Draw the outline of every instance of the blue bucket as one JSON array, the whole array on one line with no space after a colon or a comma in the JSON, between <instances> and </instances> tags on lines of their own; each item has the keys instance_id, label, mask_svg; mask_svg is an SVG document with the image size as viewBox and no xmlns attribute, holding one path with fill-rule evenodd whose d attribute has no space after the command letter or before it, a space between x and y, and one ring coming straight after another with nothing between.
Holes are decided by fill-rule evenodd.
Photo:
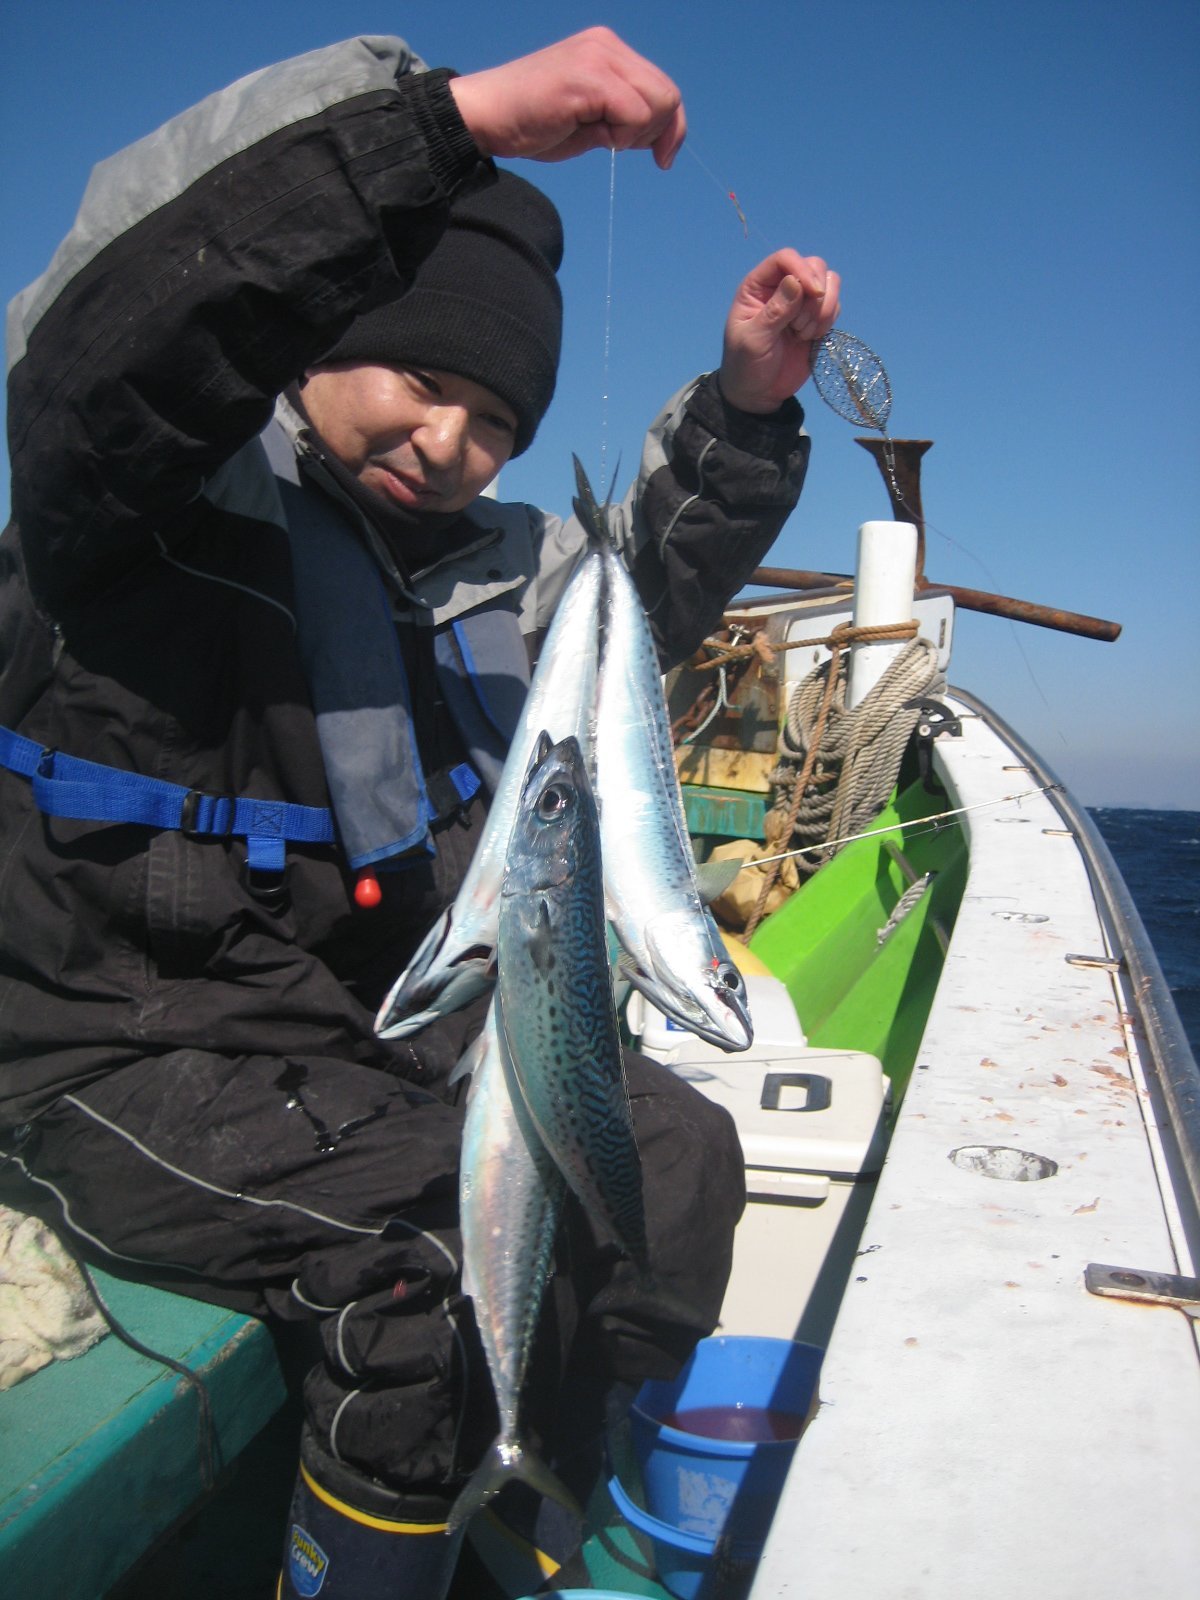
<instances>
[{"instance_id":1,"label":"blue bucket","mask_svg":"<svg viewBox=\"0 0 1200 1600\"><path fill-rule=\"evenodd\" d=\"M654 1571L662 1585L678 1600L699 1600L707 1577L719 1566L723 1580L747 1577L756 1568L761 1552L761 1541L737 1542L688 1534L652 1516L630 1498L615 1474L608 1482L609 1493L617 1510L629 1525L648 1538L652 1546Z\"/></svg>"},{"instance_id":2,"label":"blue bucket","mask_svg":"<svg viewBox=\"0 0 1200 1600\"><path fill-rule=\"evenodd\" d=\"M808 1419L815 1399L823 1350L800 1342L764 1337L718 1336L702 1340L676 1380L644 1383L630 1412L631 1443L642 1477L645 1508L635 1505L617 1479L609 1485L621 1514L654 1541L660 1577L673 1594L689 1600L698 1592L705 1565L719 1542L737 1558L755 1560L766 1537L797 1442L797 1436L752 1440L710 1436L676 1427L669 1421L689 1412L702 1414L695 1425L708 1421L737 1422L739 1413L763 1412L796 1419L797 1430Z\"/></svg>"}]
</instances>

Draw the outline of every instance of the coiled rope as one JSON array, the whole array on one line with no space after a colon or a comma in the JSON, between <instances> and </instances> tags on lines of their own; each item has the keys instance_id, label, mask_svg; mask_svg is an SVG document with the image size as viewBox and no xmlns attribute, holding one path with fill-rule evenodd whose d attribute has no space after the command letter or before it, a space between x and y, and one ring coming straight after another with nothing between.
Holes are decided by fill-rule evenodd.
<instances>
[{"instance_id":1,"label":"coiled rope","mask_svg":"<svg viewBox=\"0 0 1200 1600\"><path fill-rule=\"evenodd\" d=\"M801 680L792 691L780 742L780 762L769 776L778 793L764 820L767 847L778 852L799 845L812 846L856 832L882 809L894 789L903 754L920 715L916 708L905 709L908 701L945 688L945 679L938 671L936 646L916 636L916 622L860 630L843 623L829 635L830 657ZM845 707L847 645L862 638L910 640L866 697L853 710ZM743 937L749 940L761 920L781 864L776 859L766 873ZM796 858L798 870L812 874L837 851L833 844L829 849Z\"/></svg>"}]
</instances>

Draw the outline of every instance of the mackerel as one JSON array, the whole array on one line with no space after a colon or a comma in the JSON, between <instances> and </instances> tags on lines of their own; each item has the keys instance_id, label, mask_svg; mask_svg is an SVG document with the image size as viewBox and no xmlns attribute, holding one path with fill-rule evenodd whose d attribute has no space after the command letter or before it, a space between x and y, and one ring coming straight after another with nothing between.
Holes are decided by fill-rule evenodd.
<instances>
[{"instance_id":1,"label":"mackerel","mask_svg":"<svg viewBox=\"0 0 1200 1600\"><path fill-rule=\"evenodd\" d=\"M459 1189L463 1258L463 1290L472 1300L497 1403L500 1427L493 1444L451 1508L448 1525L451 1532L460 1527L513 1477L579 1514L575 1500L548 1467L526 1446L520 1428L521 1397L542 1301L550 1273L565 1184L530 1123L505 1056L493 1000L482 1035L459 1070L471 1073L471 1088L463 1131Z\"/></svg>"},{"instance_id":2,"label":"mackerel","mask_svg":"<svg viewBox=\"0 0 1200 1600\"><path fill-rule=\"evenodd\" d=\"M599 552L591 550L573 575L549 627L510 751L473 859L453 904L439 917L381 1005L375 1024L376 1033L385 1038L406 1037L419 1031L435 1019L468 1004L493 982L498 910L505 858L528 765L540 734L547 729L556 739L574 735L585 749L590 748L595 699L602 569Z\"/></svg>"},{"instance_id":3,"label":"mackerel","mask_svg":"<svg viewBox=\"0 0 1200 1600\"><path fill-rule=\"evenodd\" d=\"M590 782L578 741L571 736L555 745L544 735L531 762L512 837L499 914L497 998L500 1033L530 1120L567 1184L593 1218L633 1260L643 1277L649 1278L641 1173L613 999L605 923L599 828Z\"/></svg>"},{"instance_id":4,"label":"mackerel","mask_svg":"<svg viewBox=\"0 0 1200 1600\"><path fill-rule=\"evenodd\" d=\"M578 459L576 513L601 550L604 575L601 664L599 672L595 756L608 915L623 949L622 974L663 1012L701 1037L730 1052L747 1049L753 1037L742 975L730 960L713 919L702 903L675 765L657 652L639 595L609 533L605 511L599 507Z\"/></svg>"}]
</instances>

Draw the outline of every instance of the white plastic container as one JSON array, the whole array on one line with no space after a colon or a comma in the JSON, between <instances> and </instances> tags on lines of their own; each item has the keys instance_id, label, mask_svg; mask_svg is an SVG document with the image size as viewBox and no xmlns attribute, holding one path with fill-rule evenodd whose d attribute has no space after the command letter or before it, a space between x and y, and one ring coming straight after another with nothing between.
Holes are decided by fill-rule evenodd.
<instances>
[{"instance_id":1,"label":"white plastic container","mask_svg":"<svg viewBox=\"0 0 1200 1600\"><path fill-rule=\"evenodd\" d=\"M625 1011L626 1023L639 1051L667 1064L686 1058L690 1062L746 1059L762 1051L780 1046L791 1048L804 1046L805 1036L786 988L780 980L769 974L743 974L754 1033L754 1041L749 1052L731 1054L703 1040L664 1014L635 990L630 994Z\"/></svg>"},{"instance_id":2,"label":"white plastic container","mask_svg":"<svg viewBox=\"0 0 1200 1600\"><path fill-rule=\"evenodd\" d=\"M861 1227L840 1227L844 1219L865 1216L884 1157L888 1083L878 1058L859 1052L757 1044L739 1056L692 1050L671 1061L672 1070L729 1111L737 1124L746 1164L747 1206L735 1236L733 1268L717 1330L722 1333L759 1334L826 1344Z\"/></svg>"}]
</instances>

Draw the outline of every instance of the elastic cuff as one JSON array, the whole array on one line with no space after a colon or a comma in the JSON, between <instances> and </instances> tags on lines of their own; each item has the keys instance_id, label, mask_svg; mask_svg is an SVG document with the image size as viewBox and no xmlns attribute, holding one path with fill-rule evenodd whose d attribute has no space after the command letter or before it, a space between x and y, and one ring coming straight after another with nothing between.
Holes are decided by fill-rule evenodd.
<instances>
[{"instance_id":1,"label":"elastic cuff","mask_svg":"<svg viewBox=\"0 0 1200 1600\"><path fill-rule=\"evenodd\" d=\"M302 1435L300 1468L308 1478L310 1490L352 1520L408 1526L411 1531L443 1532L454 1498L430 1493L412 1493L396 1490L336 1460L318 1444L306 1425Z\"/></svg>"},{"instance_id":2,"label":"elastic cuff","mask_svg":"<svg viewBox=\"0 0 1200 1600\"><path fill-rule=\"evenodd\" d=\"M482 167L490 169L492 164L481 152L462 118L449 87L450 78L458 75L451 69L437 68L425 72L400 74L397 79L397 89L410 99L415 122L426 142L431 173L445 194L449 195L469 176Z\"/></svg>"},{"instance_id":3,"label":"elastic cuff","mask_svg":"<svg viewBox=\"0 0 1200 1600\"><path fill-rule=\"evenodd\" d=\"M795 396L790 396L773 412L765 414L748 413L729 404L721 391L718 373L712 372L703 377L687 401L688 408L702 424L740 449L763 458L776 459L792 447L804 421L804 410Z\"/></svg>"}]
</instances>

